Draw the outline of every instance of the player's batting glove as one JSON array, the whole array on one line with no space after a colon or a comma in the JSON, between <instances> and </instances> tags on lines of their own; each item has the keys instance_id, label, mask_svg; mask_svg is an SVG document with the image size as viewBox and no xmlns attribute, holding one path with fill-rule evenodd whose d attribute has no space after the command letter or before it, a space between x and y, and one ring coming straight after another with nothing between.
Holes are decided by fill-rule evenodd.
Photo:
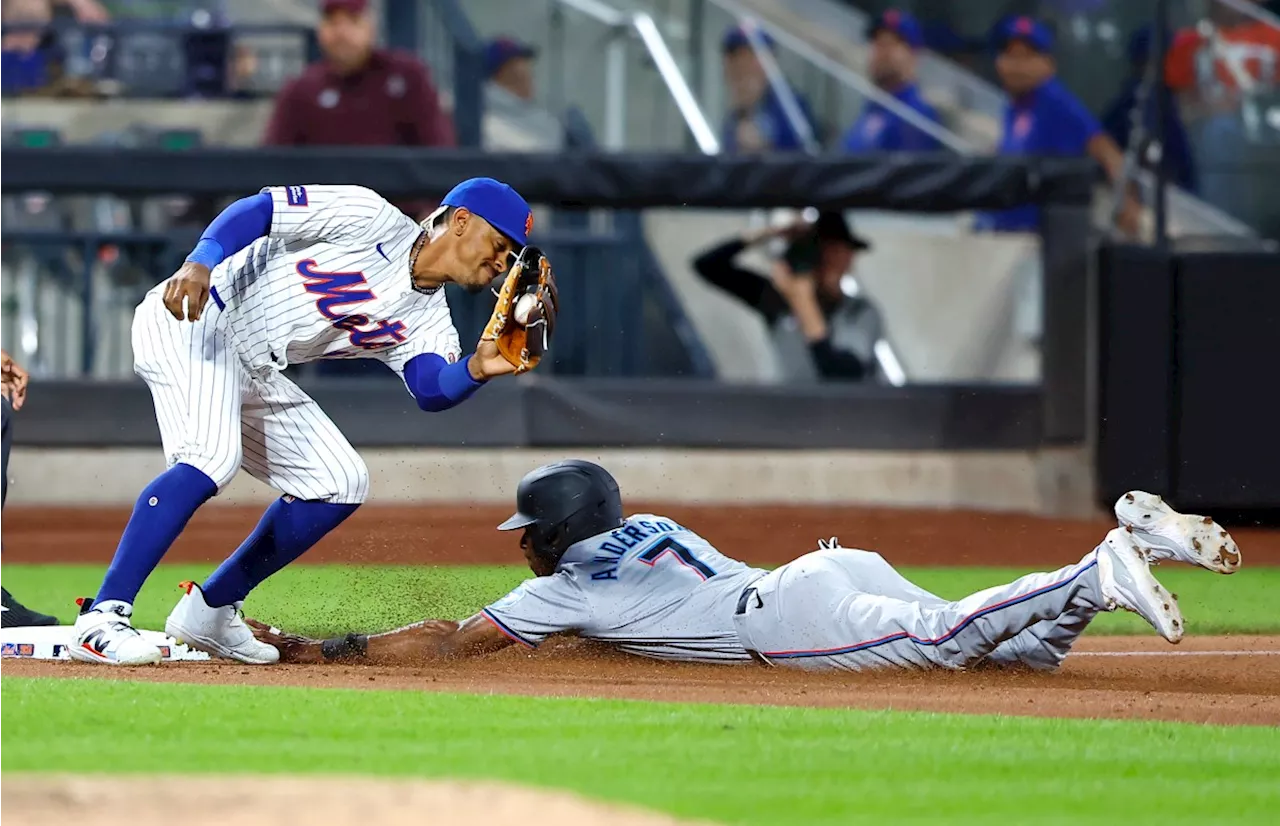
<instances>
[{"instance_id":1,"label":"player's batting glove","mask_svg":"<svg viewBox=\"0 0 1280 826\"><path fill-rule=\"evenodd\" d=\"M494 342L503 358L514 366L517 374L533 369L550 347L558 310L558 293L552 269L545 255L537 247L526 246L521 252L497 293L497 303L481 339ZM523 302L528 312L523 324L515 317L525 295L532 297Z\"/></svg>"}]
</instances>

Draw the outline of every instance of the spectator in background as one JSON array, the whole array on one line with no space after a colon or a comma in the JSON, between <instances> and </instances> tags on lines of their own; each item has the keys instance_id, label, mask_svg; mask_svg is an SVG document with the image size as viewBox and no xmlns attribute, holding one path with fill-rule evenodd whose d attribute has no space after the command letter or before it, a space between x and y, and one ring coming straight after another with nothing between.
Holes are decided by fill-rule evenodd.
<instances>
[{"instance_id":1,"label":"spectator in background","mask_svg":"<svg viewBox=\"0 0 1280 826\"><path fill-rule=\"evenodd\" d=\"M42 29L7 33L3 35L2 52L0 56L0 84L5 95L27 94L41 90L51 83L57 70L57 59L50 32ZM4 0L2 14L5 25L48 26L52 19L52 8L48 0Z\"/></svg>"},{"instance_id":2,"label":"spectator in background","mask_svg":"<svg viewBox=\"0 0 1280 826\"><path fill-rule=\"evenodd\" d=\"M105 24L111 21L111 13L97 0L54 0L55 9L65 9L78 22L84 24Z\"/></svg>"},{"instance_id":3,"label":"spectator in background","mask_svg":"<svg viewBox=\"0 0 1280 826\"><path fill-rule=\"evenodd\" d=\"M734 26L725 33L722 43L724 73L729 101L729 110L722 129L721 144L726 153L751 153L769 151L802 151L807 147L804 136L788 116L784 104L771 84L746 32L742 27ZM807 128L811 136L816 137L817 131L810 106L803 96L793 90L802 123L799 129ZM773 37L759 30L760 40L771 50L775 45Z\"/></svg>"},{"instance_id":4,"label":"spectator in background","mask_svg":"<svg viewBox=\"0 0 1280 826\"><path fill-rule=\"evenodd\" d=\"M1264 149L1260 149L1264 118L1254 118L1249 124L1242 115L1242 107L1251 94L1274 92L1280 85L1280 30L1236 10L1216 3L1210 6L1208 18L1198 25L1179 32L1170 47L1164 70L1167 84L1177 96L1181 113L1194 137L1200 160L1200 194L1207 202L1256 224L1269 210L1257 208L1275 197L1268 169L1250 169L1250 165Z\"/></svg>"},{"instance_id":5,"label":"spectator in background","mask_svg":"<svg viewBox=\"0 0 1280 826\"><path fill-rule=\"evenodd\" d=\"M879 335L879 316L866 300L844 294L842 280L853 267L857 253L871 249L870 243L853 233L839 212L821 213L814 225L804 221L788 226L768 228L724 242L696 257L693 267L705 281L734 296L761 314L777 338L797 334L804 340L814 372L826 379L861 380L874 375L873 346ZM774 262L769 277L735 265L736 257L749 247L777 238L787 238L790 242L782 258Z\"/></svg>"},{"instance_id":6,"label":"spectator in background","mask_svg":"<svg viewBox=\"0 0 1280 826\"><path fill-rule=\"evenodd\" d=\"M1168 180L1189 191L1196 191L1196 179L1190 143L1173 97L1160 70L1148 80L1147 76L1153 41L1153 29L1149 26L1134 32L1129 41L1130 74L1117 97L1107 108L1102 121L1107 132L1122 150L1129 148L1139 90L1147 83L1147 94L1141 115L1142 129L1145 133L1145 141L1135 149L1148 168L1146 144L1156 139L1160 117L1160 98L1164 98L1163 142L1158 155Z\"/></svg>"},{"instance_id":7,"label":"spectator in background","mask_svg":"<svg viewBox=\"0 0 1280 826\"><path fill-rule=\"evenodd\" d=\"M1237 10L1215 3L1210 8L1206 26L1190 27L1179 32L1170 46L1165 68L1165 77L1170 88L1179 93L1190 115L1207 115L1235 109L1242 93L1255 88L1273 88L1280 85L1280 29Z\"/></svg>"},{"instance_id":8,"label":"spectator in background","mask_svg":"<svg viewBox=\"0 0 1280 826\"><path fill-rule=\"evenodd\" d=\"M998 152L1002 155L1061 156L1089 156L1101 165L1113 183L1119 181L1124 171L1124 157L1122 151L1083 104L1056 79L1056 65L1052 56L1053 36L1045 26L1028 16L1009 18L998 29L997 71L1010 99L1006 109ZM998 231L1031 231L1039 226L1039 208L1033 204L1008 210L979 215L978 228ZM1141 206L1130 188L1120 215L1119 225L1127 234L1136 235L1140 224Z\"/></svg>"},{"instance_id":9,"label":"spectator in background","mask_svg":"<svg viewBox=\"0 0 1280 826\"><path fill-rule=\"evenodd\" d=\"M924 41L920 24L913 16L892 8L883 14L873 26L868 68L872 79L879 88L925 119L936 123L938 119L935 109L925 101L916 82L917 54ZM843 148L849 152L884 151L933 151L941 148L941 144L933 137L882 104L873 100L867 102L859 118L844 137Z\"/></svg>"},{"instance_id":10,"label":"spectator in background","mask_svg":"<svg viewBox=\"0 0 1280 826\"><path fill-rule=\"evenodd\" d=\"M375 24L366 0L324 0L317 35L323 59L309 67L280 91L267 131L266 143L273 145L384 146L452 146L455 142L452 120L442 107L426 66L412 54L375 48Z\"/></svg>"},{"instance_id":11,"label":"spectator in background","mask_svg":"<svg viewBox=\"0 0 1280 826\"><path fill-rule=\"evenodd\" d=\"M492 40L487 44L485 52L485 62L486 74L490 82L503 89L519 100L532 103L534 96L534 83L533 62L537 55L536 49L529 45L510 38L503 37Z\"/></svg>"},{"instance_id":12,"label":"spectator in background","mask_svg":"<svg viewBox=\"0 0 1280 826\"><path fill-rule=\"evenodd\" d=\"M236 43L232 48L229 63L226 69L226 76L225 81L229 96L238 99L251 99L256 97L252 84L259 67L258 55L254 49L246 43Z\"/></svg>"}]
</instances>

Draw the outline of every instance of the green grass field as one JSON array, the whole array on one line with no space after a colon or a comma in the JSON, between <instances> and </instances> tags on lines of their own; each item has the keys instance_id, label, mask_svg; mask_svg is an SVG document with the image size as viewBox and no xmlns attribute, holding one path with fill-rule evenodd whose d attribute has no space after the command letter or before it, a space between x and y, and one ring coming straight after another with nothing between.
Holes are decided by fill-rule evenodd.
<instances>
[{"instance_id":1,"label":"green grass field","mask_svg":"<svg viewBox=\"0 0 1280 826\"><path fill-rule=\"evenodd\" d=\"M1134 823L1271 823L1280 804L1280 730L1137 722L1063 720L840 710L421 693L7 678L2 681L4 772L308 773L487 778L569 789L593 797L736 824L955 823L1076 823L1098 819ZM391 626L428 615L461 617L495 597L525 576L518 567L362 568L297 566L263 586L250 601L249 612L308 633ZM1172 568L1158 573L1179 594L1194 632L1279 632L1280 617L1268 601L1280 585L1280 569L1255 569L1228 578ZM4 583L21 599L42 610L94 591L101 569L76 566L5 566ZM170 566L159 571L138 602L138 624L158 628L178 595L176 582L208 573L208 566ZM995 569L908 570L921 586L955 597L1019 573ZM1142 631L1128 616L1106 616L1099 631Z\"/></svg>"},{"instance_id":2,"label":"green grass field","mask_svg":"<svg viewBox=\"0 0 1280 826\"><path fill-rule=\"evenodd\" d=\"M454 619L470 615L529 576L528 569L518 566L413 567L403 566L304 566L293 566L262 585L246 604L246 612L302 633L323 634L354 630L383 630L427 617ZM1157 569L1158 578L1178 595L1191 633L1280 633L1280 613L1274 608L1274 595L1280 592L1280 568L1254 568L1226 577L1178 566ZM100 566L68 565L6 565L3 569L4 584L25 603L42 611L55 612L67 623L75 616L74 596L95 594L103 572ZM211 565L164 565L153 574L136 603L134 620L137 626L159 629L180 595L178 583L186 579L201 581L213 570ZM903 568L903 573L921 586L951 599L1016 577L1026 571L1009 568ZM1089 633L1117 634L1150 633L1142 619L1124 612L1099 617Z\"/></svg>"}]
</instances>

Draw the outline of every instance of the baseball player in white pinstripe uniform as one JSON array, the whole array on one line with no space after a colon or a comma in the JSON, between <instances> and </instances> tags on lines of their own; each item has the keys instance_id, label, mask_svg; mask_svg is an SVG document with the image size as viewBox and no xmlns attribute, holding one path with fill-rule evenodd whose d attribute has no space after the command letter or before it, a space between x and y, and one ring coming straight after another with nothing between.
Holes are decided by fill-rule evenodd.
<instances>
[{"instance_id":1,"label":"baseball player in white pinstripe uniform","mask_svg":"<svg viewBox=\"0 0 1280 826\"><path fill-rule=\"evenodd\" d=\"M435 213L419 225L374 192L357 186L275 186L230 205L209 227L181 270L148 293L136 311L132 334L136 371L151 388L168 468L142 492L96 598L82 600L72 657L89 662L130 665L160 662L161 652L133 629L130 620L135 595L197 508L228 484L241 468L285 495L269 507L255 531L202 585L185 584L187 591L167 620L165 632L197 648L246 663L275 663L279 652L253 638L238 610L251 589L305 552L364 502L369 492L368 472L362 458L318 405L281 372L288 365L333 358L378 358L398 373L423 410L442 411L466 399L489 379L533 367L542 351L513 358L500 335L510 303L503 299L474 354L464 360L442 286L449 281L477 291L510 269L502 294L508 297L532 255L550 280L550 270L541 254L527 244L533 221L529 206L509 185L481 177L455 186ZM541 294L529 321L549 337L556 307Z\"/></svg>"},{"instance_id":2,"label":"baseball player in white pinstripe uniform","mask_svg":"<svg viewBox=\"0 0 1280 826\"><path fill-rule=\"evenodd\" d=\"M1239 569L1242 557L1232 538L1210 519L1177 513L1156 496L1134 490L1116 502L1118 527L1076 564L1052 572L1034 573L951 602L910 583L877 553L843 548L833 539L819 543L819 549L769 572L723 555L710 542L668 517L646 513L625 517L617 483L603 468L579 459L538 467L521 481L517 493L517 512L498 529L523 531L520 545L535 577L461 622L430 620L385 633L310 640L249 620L258 638L276 647L285 662L363 661L376 664L420 665L437 658L483 655L515 644L533 648L551 635L570 634L605 642L626 653L669 660L731 663L749 660L807 670L962 669L984 664L1056 670L1096 614L1121 608L1140 614L1168 641L1178 643L1185 631L1177 601L1153 576L1150 565L1170 559L1228 575Z\"/></svg>"}]
</instances>

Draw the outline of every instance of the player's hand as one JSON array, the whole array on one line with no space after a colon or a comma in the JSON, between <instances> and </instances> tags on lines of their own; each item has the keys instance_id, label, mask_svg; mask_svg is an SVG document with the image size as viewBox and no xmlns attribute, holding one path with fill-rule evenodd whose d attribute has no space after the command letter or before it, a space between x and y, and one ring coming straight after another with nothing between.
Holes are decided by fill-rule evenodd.
<instances>
[{"instance_id":1,"label":"player's hand","mask_svg":"<svg viewBox=\"0 0 1280 826\"><path fill-rule=\"evenodd\" d=\"M245 617L245 622L251 628L255 638L274 647L280 652L280 663L316 664L324 662L320 641L289 633L250 618Z\"/></svg>"},{"instance_id":2,"label":"player's hand","mask_svg":"<svg viewBox=\"0 0 1280 826\"><path fill-rule=\"evenodd\" d=\"M14 411L19 411L24 404L29 377L27 372L16 363L6 351L0 350L0 387L4 396L8 398Z\"/></svg>"},{"instance_id":3,"label":"player's hand","mask_svg":"<svg viewBox=\"0 0 1280 826\"><path fill-rule=\"evenodd\" d=\"M515 374L517 368L501 354L495 341L482 339L478 344L475 353L468 358L468 372L475 381L485 381L503 375Z\"/></svg>"},{"instance_id":4,"label":"player's hand","mask_svg":"<svg viewBox=\"0 0 1280 826\"><path fill-rule=\"evenodd\" d=\"M181 268L170 278L166 284L163 300L165 306L174 318L181 321L185 318L193 322L199 319L210 294L210 269L202 264L186 261Z\"/></svg>"},{"instance_id":5,"label":"player's hand","mask_svg":"<svg viewBox=\"0 0 1280 826\"><path fill-rule=\"evenodd\" d=\"M784 262L775 262L770 274L772 283L778 291L793 307L797 303L804 301L816 301L816 280L809 274L796 274Z\"/></svg>"}]
</instances>

